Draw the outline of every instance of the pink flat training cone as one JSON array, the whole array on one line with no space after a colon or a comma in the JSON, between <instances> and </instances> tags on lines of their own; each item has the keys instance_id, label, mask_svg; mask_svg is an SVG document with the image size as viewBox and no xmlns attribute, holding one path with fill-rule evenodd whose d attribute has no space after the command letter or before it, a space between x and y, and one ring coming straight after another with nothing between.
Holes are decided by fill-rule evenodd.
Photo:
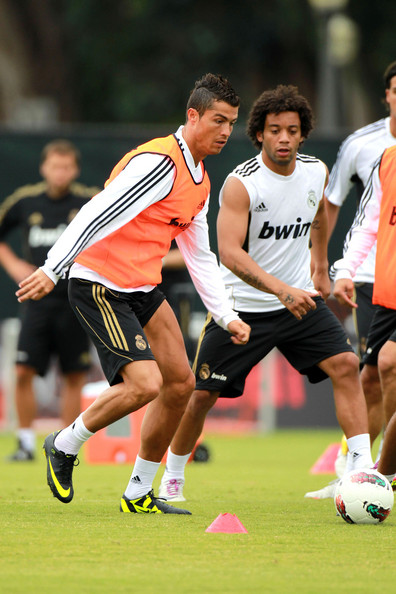
<instances>
[{"instance_id":1,"label":"pink flat training cone","mask_svg":"<svg viewBox=\"0 0 396 594\"><path fill-rule=\"evenodd\" d=\"M211 524L205 531L209 533L248 533L246 529L236 515L228 513L224 513L219 515Z\"/></svg>"},{"instance_id":2,"label":"pink flat training cone","mask_svg":"<svg viewBox=\"0 0 396 594\"><path fill-rule=\"evenodd\" d=\"M319 458L313 466L310 471L313 474L331 474L335 472L335 459L336 461L338 451L340 447L340 442L329 445L325 451Z\"/></svg>"}]
</instances>

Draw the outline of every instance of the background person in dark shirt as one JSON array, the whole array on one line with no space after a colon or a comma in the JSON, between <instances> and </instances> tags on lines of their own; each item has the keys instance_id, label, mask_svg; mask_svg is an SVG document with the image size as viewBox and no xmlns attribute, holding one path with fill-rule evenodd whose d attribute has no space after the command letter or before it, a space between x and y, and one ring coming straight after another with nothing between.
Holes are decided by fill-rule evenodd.
<instances>
[{"instance_id":1,"label":"background person in dark shirt","mask_svg":"<svg viewBox=\"0 0 396 594\"><path fill-rule=\"evenodd\" d=\"M66 426L79 414L81 391L86 379L86 371L90 365L89 341L69 305L67 294L67 279L60 281L45 302L30 301L22 306L21 327L18 343L15 370L16 377L15 401L18 424L17 435L19 443L14 454L9 457L10 461L33 461L35 454L35 434L32 426L37 413L33 379L37 375L45 376L53 355L57 355L62 374L61 413L62 423ZM99 189L85 186L74 181L80 174L80 153L73 144L65 140L56 140L46 145L41 153L40 170L44 181L19 188L0 205L0 263L16 284L36 269L43 261L48 251L78 211ZM16 254L8 241L10 233L18 228L22 234L23 258Z\"/></svg>"}]
</instances>

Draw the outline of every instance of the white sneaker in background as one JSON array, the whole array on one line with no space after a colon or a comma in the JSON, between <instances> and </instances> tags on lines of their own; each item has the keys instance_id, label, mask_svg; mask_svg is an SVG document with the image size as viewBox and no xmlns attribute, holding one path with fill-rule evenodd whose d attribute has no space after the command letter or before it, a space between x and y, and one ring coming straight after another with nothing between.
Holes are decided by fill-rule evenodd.
<instances>
[{"instance_id":1,"label":"white sneaker in background","mask_svg":"<svg viewBox=\"0 0 396 594\"><path fill-rule=\"evenodd\" d=\"M321 489L317 490L318 491L307 492L304 497L307 498L319 499L323 499L334 498L335 490L338 483L340 479L337 478Z\"/></svg>"},{"instance_id":2,"label":"white sneaker in background","mask_svg":"<svg viewBox=\"0 0 396 594\"><path fill-rule=\"evenodd\" d=\"M163 476L159 489L159 497L169 501L181 502L186 500L183 495L183 488L185 483L185 479L179 479L175 478L171 479L166 479L165 480Z\"/></svg>"}]
</instances>

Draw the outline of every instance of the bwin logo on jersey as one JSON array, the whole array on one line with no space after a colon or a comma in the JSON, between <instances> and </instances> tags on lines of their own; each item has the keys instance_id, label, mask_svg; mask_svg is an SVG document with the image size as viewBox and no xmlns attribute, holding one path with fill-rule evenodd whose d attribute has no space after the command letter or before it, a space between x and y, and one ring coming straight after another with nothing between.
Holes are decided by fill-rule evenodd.
<instances>
[{"instance_id":1,"label":"bwin logo on jersey","mask_svg":"<svg viewBox=\"0 0 396 594\"><path fill-rule=\"evenodd\" d=\"M314 191L312 190L308 192L307 204L309 208L315 208L317 205L317 197Z\"/></svg>"},{"instance_id":2,"label":"bwin logo on jersey","mask_svg":"<svg viewBox=\"0 0 396 594\"><path fill-rule=\"evenodd\" d=\"M301 224L301 219L299 216L296 220L296 224L277 226L275 227L270 225L268 221L265 222L260 232L258 237L261 239L268 239L274 235L276 240L285 239L294 239L308 235L311 226L311 222Z\"/></svg>"},{"instance_id":3,"label":"bwin logo on jersey","mask_svg":"<svg viewBox=\"0 0 396 594\"><path fill-rule=\"evenodd\" d=\"M174 218L167 224L181 228L183 230L187 229L191 224L191 222L182 222L177 219L178 218ZM195 218L193 217L192 217L191 221Z\"/></svg>"}]
</instances>

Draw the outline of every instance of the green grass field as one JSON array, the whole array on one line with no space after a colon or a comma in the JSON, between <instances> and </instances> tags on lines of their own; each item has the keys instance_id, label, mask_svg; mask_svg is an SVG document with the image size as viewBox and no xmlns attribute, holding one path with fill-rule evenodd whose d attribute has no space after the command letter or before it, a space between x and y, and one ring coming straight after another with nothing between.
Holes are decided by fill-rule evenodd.
<instances>
[{"instance_id":1,"label":"green grass field","mask_svg":"<svg viewBox=\"0 0 396 594\"><path fill-rule=\"evenodd\" d=\"M45 458L40 455L35 463L11 464L2 461L14 446L13 435L0 433L1 486L0 499L0 592L6 594L27 592L44 594L133 592L140 593L287 593L377 593L393 588L396 571L396 508L384 524L372 526L347 525L336 513L332 500L304 500L304 492L324 486L333 475L313 475L308 471L328 445L340 438L340 431L277 431L269 435L234 437L207 435L205 439L213 457L209 463L187 465L186 506L193 516L132 515L119 513L117 504L131 473L128 466L99 466L86 464L83 459L74 474L75 499L67 506L52 497L45 480ZM204 531L218 515L226 512L237 514L249 534L209 534ZM155 481L158 487L161 471Z\"/></svg>"}]
</instances>

